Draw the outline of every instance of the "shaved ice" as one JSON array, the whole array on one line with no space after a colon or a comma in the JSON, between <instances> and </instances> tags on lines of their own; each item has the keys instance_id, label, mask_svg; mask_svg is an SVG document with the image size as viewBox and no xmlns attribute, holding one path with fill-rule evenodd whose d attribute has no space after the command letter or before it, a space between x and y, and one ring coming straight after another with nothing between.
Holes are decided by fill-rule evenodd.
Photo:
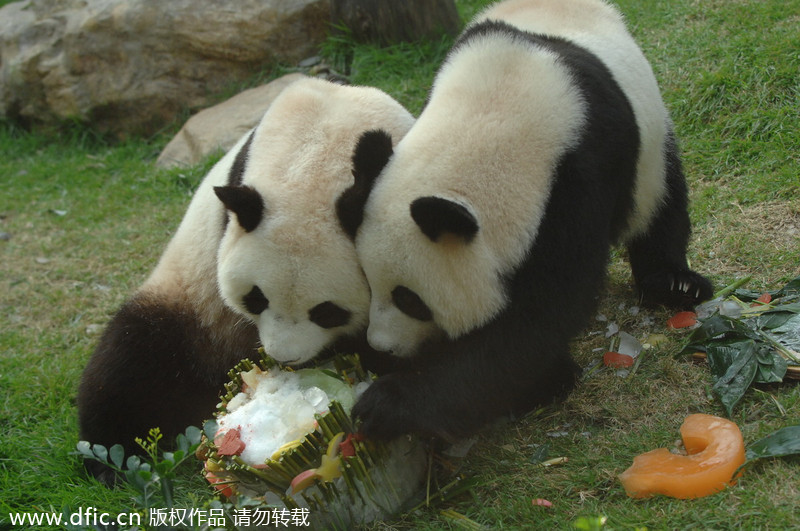
<instances>
[{"instance_id":1,"label":"shaved ice","mask_svg":"<svg viewBox=\"0 0 800 531\"><path fill-rule=\"evenodd\" d=\"M241 375L245 388L233 397L226 406L226 414L216 417L220 435L231 429L238 429L245 448L240 457L249 465L263 465L284 444L301 438L316 428L315 415L328 413L330 401L337 400L348 415L358 395L368 384L352 387L342 381L319 370L308 369L297 371L263 371L256 367Z\"/></svg>"}]
</instances>

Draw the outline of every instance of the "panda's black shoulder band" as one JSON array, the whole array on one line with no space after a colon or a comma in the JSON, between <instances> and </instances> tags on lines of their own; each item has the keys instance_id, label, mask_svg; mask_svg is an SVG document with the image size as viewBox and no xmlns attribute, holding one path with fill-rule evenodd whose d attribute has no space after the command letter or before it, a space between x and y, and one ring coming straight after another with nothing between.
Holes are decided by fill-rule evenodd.
<instances>
[{"instance_id":1,"label":"panda's black shoulder band","mask_svg":"<svg viewBox=\"0 0 800 531\"><path fill-rule=\"evenodd\" d=\"M336 209L338 218L343 229L351 238L355 238L357 231L363 220L364 207L375 181L392 156L393 152L391 135L383 130L372 130L363 133L357 142L352 158L352 171L354 182L352 186L343 192L336 202Z\"/></svg>"}]
</instances>

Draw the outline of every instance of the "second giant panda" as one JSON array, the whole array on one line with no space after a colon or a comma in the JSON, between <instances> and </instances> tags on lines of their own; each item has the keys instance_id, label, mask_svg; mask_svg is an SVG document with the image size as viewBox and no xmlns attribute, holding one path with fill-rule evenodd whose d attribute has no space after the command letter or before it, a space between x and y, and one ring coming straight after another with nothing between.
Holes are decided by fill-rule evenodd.
<instances>
[{"instance_id":1,"label":"second giant panda","mask_svg":"<svg viewBox=\"0 0 800 531\"><path fill-rule=\"evenodd\" d=\"M462 33L436 75L427 105L408 134L393 149L390 133L378 130L364 133L353 155L354 168L365 189L373 184L355 244L372 292L368 338L374 348L409 358L409 367L377 379L352 410L366 436L388 438L407 432L427 433L450 439L468 435L498 416L524 412L573 388L578 370L569 353L569 343L593 314L606 272L611 245L625 242L635 281L644 304L687 307L711 296L711 283L688 267L685 253L690 232L685 181L671 124L650 66L628 32L618 11L602 0L509 0L487 7Z\"/></svg>"},{"instance_id":2,"label":"second giant panda","mask_svg":"<svg viewBox=\"0 0 800 531\"><path fill-rule=\"evenodd\" d=\"M297 81L280 93L255 129L244 136L211 170L197 190L181 224L151 275L110 321L84 371L78 393L80 438L106 446L122 443L128 452L138 451L133 438L146 436L149 429L158 426L167 438L211 416L229 369L244 357L254 356L259 343L279 362L300 363L329 348L354 349L365 332L369 303L369 289L355 255L349 212L337 213L336 202L353 184L350 154L363 128L384 128L399 140L413 123L413 117L390 96L374 88L339 85L310 78ZM114 479L108 470L87 461L91 471L107 482Z\"/></svg>"}]
</instances>

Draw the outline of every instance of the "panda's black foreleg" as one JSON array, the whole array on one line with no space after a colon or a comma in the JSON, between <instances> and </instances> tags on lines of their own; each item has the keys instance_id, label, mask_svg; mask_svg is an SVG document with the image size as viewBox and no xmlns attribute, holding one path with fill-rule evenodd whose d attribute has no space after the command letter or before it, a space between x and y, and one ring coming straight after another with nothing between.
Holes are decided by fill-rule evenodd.
<instances>
[{"instance_id":1,"label":"panda's black foreleg","mask_svg":"<svg viewBox=\"0 0 800 531\"><path fill-rule=\"evenodd\" d=\"M409 433L433 436L451 442L475 433L498 418L522 414L539 405L548 403L566 394L574 387L579 369L569 355L568 341L555 339L545 328L533 326L531 322L520 322L519 326L507 322L500 326L490 326L457 341L442 345L437 353L434 346L424 353L416 366L381 376L364 393L353 408L352 415L357 421L357 428L365 437L386 440Z\"/></svg>"},{"instance_id":2,"label":"panda's black foreleg","mask_svg":"<svg viewBox=\"0 0 800 531\"><path fill-rule=\"evenodd\" d=\"M630 263L639 294L641 304L648 306L664 305L675 308L690 308L713 295L713 287L709 280L689 268L686 255L691 229L688 211L687 189L679 156L674 142L670 142L667 151L667 196L646 232L627 242Z\"/></svg>"}]
</instances>

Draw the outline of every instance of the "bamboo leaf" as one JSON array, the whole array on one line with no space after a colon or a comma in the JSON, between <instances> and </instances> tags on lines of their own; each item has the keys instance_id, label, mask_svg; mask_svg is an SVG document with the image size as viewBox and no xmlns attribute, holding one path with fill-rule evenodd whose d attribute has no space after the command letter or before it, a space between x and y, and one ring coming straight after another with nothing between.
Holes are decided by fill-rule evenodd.
<instances>
[{"instance_id":1,"label":"bamboo leaf","mask_svg":"<svg viewBox=\"0 0 800 531\"><path fill-rule=\"evenodd\" d=\"M769 457L777 457L800 454L800 425L798 426L791 426L783 428L757 441L748 447L746 451L746 456L748 460Z\"/></svg>"}]
</instances>

